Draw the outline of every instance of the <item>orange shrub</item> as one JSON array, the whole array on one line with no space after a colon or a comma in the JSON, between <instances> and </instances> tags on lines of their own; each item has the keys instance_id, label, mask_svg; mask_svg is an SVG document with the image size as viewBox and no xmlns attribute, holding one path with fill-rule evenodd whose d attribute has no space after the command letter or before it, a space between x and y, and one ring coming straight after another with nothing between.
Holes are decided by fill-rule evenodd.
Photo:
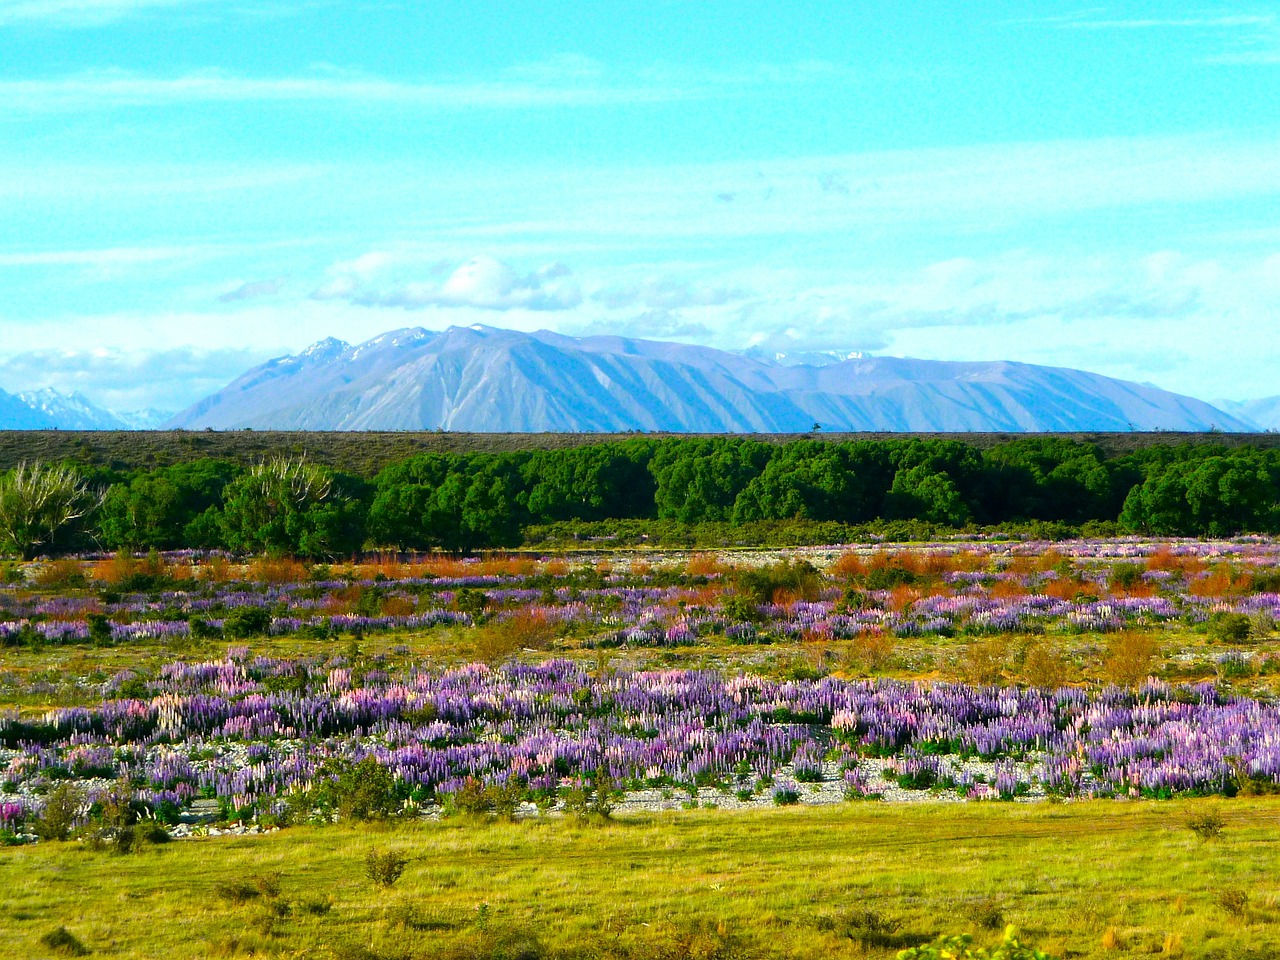
<instances>
[{"instance_id":1,"label":"orange shrub","mask_svg":"<svg viewBox=\"0 0 1280 960\"><path fill-rule=\"evenodd\" d=\"M1193 595L1205 597L1216 597L1245 594L1249 592L1252 585L1252 576L1246 573L1237 576L1228 565L1220 564L1211 569L1208 573L1191 581L1187 591Z\"/></svg>"},{"instance_id":2,"label":"orange shrub","mask_svg":"<svg viewBox=\"0 0 1280 960\"><path fill-rule=\"evenodd\" d=\"M1129 686L1138 685L1152 673L1160 647L1152 634L1135 631L1123 631L1113 636L1109 641L1103 667L1107 678L1120 685Z\"/></svg>"},{"instance_id":3,"label":"orange shrub","mask_svg":"<svg viewBox=\"0 0 1280 960\"><path fill-rule=\"evenodd\" d=\"M846 552L834 561L827 571L831 576L841 579L851 579L865 575L868 571L868 566L858 554L853 552Z\"/></svg>"},{"instance_id":4,"label":"orange shrub","mask_svg":"<svg viewBox=\"0 0 1280 960\"><path fill-rule=\"evenodd\" d=\"M293 558L259 558L249 565L247 573L250 580L260 583L273 584L296 583L306 581L308 574L306 566Z\"/></svg>"},{"instance_id":5,"label":"orange shrub","mask_svg":"<svg viewBox=\"0 0 1280 960\"><path fill-rule=\"evenodd\" d=\"M226 583L232 579L232 566L227 557L220 555L214 555L204 562L197 570L197 578L204 581L214 583Z\"/></svg>"},{"instance_id":6,"label":"orange shrub","mask_svg":"<svg viewBox=\"0 0 1280 960\"><path fill-rule=\"evenodd\" d=\"M61 559L44 564L37 568L31 578L32 584L38 588L49 589L54 589L77 585L83 586L85 572L84 567L79 561L68 559Z\"/></svg>"},{"instance_id":7,"label":"orange shrub","mask_svg":"<svg viewBox=\"0 0 1280 960\"><path fill-rule=\"evenodd\" d=\"M896 650L897 640L892 634L877 629L869 632L860 634L850 642L850 658L866 672L875 672L888 665Z\"/></svg>"},{"instance_id":8,"label":"orange shrub","mask_svg":"<svg viewBox=\"0 0 1280 960\"><path fill-rule=\"evenodd\" d=\"M889 608L895 612L902 613L908 610L911 605L925 595L922 590L910 586L902 585L892 588L888 602Z\"/></svg>"},{"instance_id":9,"label":"orange shrub","mask_svg":"<svg viewBox=\"0 0 1280 960\"><path fill-rule=\"evenodd\" d=\"M1005 599L1026 596L1030 591L1017 580L1009 579L1000 579L990 586L988 592L992 597Z\"/></svg>"},{"instance_id":10,"label":"orange shrub","mask_svg":"<svg viewBox=\"0 0 1280 960\"><path fill-rule=\"evenodd\" d=\"M381 604L381 613L385 616L409 616L416 612L416 604L410 597L396 596L384 598Z\"/></svg>"},{"instance_id":11,"label":"orange shrub","mask_svg":"<svg viewBox=\"0 0 1280 960\"><path fill-rule=\"evenodd\" d=\"M689 576L714 576L726 573L728 569L718 558L714 553L695 553L687 560L686 571Z\"/></svg>"},{"instance_id":12,"label":"orange shrub","mask_svg":"<svg viewBox=\"0 0 1280 960\"><path fill-rule=\"evenodd\" d=\"M1039 589L1044 595L1065 600L1074 600L1078 594L1092 594L1097 588L1077 578L1059 578L1044 583Z\"/></svg>"}]
</instances>

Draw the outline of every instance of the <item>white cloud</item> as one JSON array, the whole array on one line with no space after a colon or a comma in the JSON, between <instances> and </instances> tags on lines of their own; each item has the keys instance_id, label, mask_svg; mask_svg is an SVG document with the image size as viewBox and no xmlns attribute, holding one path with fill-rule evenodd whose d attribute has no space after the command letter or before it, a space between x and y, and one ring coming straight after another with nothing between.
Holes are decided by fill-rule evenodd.
<instances>
[{"instance_id":1,"label":"white cloud","mask_svg":"<svg viewBox=\"0 0 1280 960\"><path fill-rule=\"evenodd\" d=\"M292 102L390 104L431 109L528 109L540 107L590 106L671 101L706 95L703 91L635 82L623 85L603 85L549 81L433 82L393 79L364 75L319 75L295 77L246 77L213 70L172 77L156 77L116 71L83 74L53 79L0 80L0 111L76 110L203 103Z\"/></svg>"},{"instance_id":2,"label":"white cloud","mask_svg":"<svg viewBox=\"0 0 1280 960\"><path fill-rule=\"evenodd\" d=\"M247 18L261 19L292 15L331 0L243 0L239 2L224 0L0 0L0 26L30 24L69 29L82 29L106 26L127 18L166 11L190 8L201 13L223 15L230 13Z\"/></svg>"},{"instance_id":3,"label":"white cloud","mask_svg":"<svg viewBox=\"0 0 1280 960\"><path fill-rule=\"evenodd\" d=\"M0 268L55 267L59 266L112 267L137 264L148 264L171 260L177 260L228 252L231 248L200 244L196 245L161 247L128 247L18 252L0 253Z\"/></svg>"},{"instance_id":4,"label":"white cloud","mask_svg":"<svg viewBox=\"0 0 1280 960\"><path fill-rule=\"evenodd\" d=\"M278 295L284 284L283 278L275 278L266 280L246 281L218 296L217 300L222 303L229 303Z\"/></svg>"},{"instance_id":5,"label":"white cloud","mask_svg":"<svg viewBox=\"0 0 1280 960\"><path fill-rule=\"evenodd\" d=\"M178 410L220 388L253 365L267 358L261 350L226 348L208 351L185 347L157 350L100 347L86 350L39 350L0 356L0 388L10 392L51 387L63 393L82 392L95 402L119 413L145 409Z\"/></svg>"},{"instance_id":6,"label":"white cloud","mask_svg":"<svg viewBox=\"0 0 1280 960\"><path fill-rule=\"evenodd\" d=\"M716 306L743 299L748 296L747 290L729 285L711 284L699 284L668 275L650 277L638 283L626 283L607 286L593 293L590 298L608 309L631 307L638 304L653 310L671 310L694 306Z\"/></svg>"},{"instance_id":7,"label":"white cloud","mask_svg":"<svg viewBox=\"0 0 1280 960\"><path fill-rule=\"evenodd\" d=\"M1038 23L1055 26L1061 29L1088 30L1210 29L1233 29L1269 26L1276 24L1276 16L1268 14L1230 14L1217 16L1154 18L1102 18L1086 15L1056 17L1024 22Z\"/></svg>"},{"instance_id":8,"label":"white cloud","mask_svg":"<svg viewBox=\"0 0 1280 960\"><path fill-rule=\"evenodd\" d=\"M568 267L558 261L527 275L518 274L510 265L491 256L476 256L456 268L441 282L412 281L380 290L367 281L395 261L388 255L379 255L373 262L366 256L336 268L338 275L315 292L312 297L319 300L341 299L364 306L415 309L431 307L461 307L492 311L524 310L539 311L560 311L572 309L582 302L581 292ZM377 266L367 269L371 262Z\"/></svg>"}]
</instances>

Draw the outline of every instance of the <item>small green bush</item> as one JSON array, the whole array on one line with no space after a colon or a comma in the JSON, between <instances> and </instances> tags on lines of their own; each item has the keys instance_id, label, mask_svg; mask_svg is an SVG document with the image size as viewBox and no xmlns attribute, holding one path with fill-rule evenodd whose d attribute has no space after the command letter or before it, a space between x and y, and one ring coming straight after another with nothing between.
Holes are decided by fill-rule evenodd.
<instances>
[{"instance_id":1,"label":"small green bush","mask_svg":"<svg viewBox=\"0 0 1280 960\"><path fill-rule=\"evenodd\" d=\"M1212 840L1220 837L1225 826L1225 821L1221 813L1215 809L1199 811L1187 819L1186 826L1202 840Z\"/></svg>"},{"instance_id":2,"label":"small green bush","mask_svg":"<svg viewBox=\"0 0 1280 960\"><path fill-rule=\"evenodd\" d=\"M1237 919L1242 919L1248 914L1249 897L1246 891L1238 888L1230 888L1220 892L1217 899L1220 907L1230 916Z\"/></svg>"},{"instance_id":3,"label":"small green bush","mask_svg":"<svg viewBox=\"0 0 1280 960\"><path fill-rule=\"evenodd\" d=\"M233 610L226 616L223 626L223 634L230 639L241 639L266 635L271 625L271 614L265 607L243 606Z\"/></svg>"},{"instance_id":4,"label":"small green bush","mask_svg":"<svg viewBox=\"0 0 1280 960\"><path fill-rule=\"evenodd\" d=\"M90 953L89 949L76 937L64 928L60 926L40 937L40 944L57 953L69 956L84 956Z\"/></svg>"},{"instance_id":5,"label":"small green bush","mask_svg":"<svg viewBox=\"0 0 1280 960\"><path fill-rule=\"evenodd\" d=\"M83 795L80 789L72 783L62 783L47 796L43 812L34 820L34 831L41 840L66 840L74 829L84 803Z\"/></svg>"},{"instance_id":6,"label":"small green bush","mask_svg":"<svg viewBox=\"0 0 1280 960\"><path fill-rule=\"evenodd\" d=\"M402 875L409 859L397 851L389 851L369 850L365 860L365 875L379 887L388 888L394 885Z\"/></svg>"},{"instance_id":7,"label":"small green bush","mask_svg":"<svg viewBox=\"0 0 1280 960\"><path fill-rule=\"evenodd\" d=\"M366 821L391 816L400 809L401 805L393 773L372 757L366 757L354 764L332 761L324 765L321 770L324 779L308 799L326 813L342 820Z\"/></svg>"},{"instance_id":8,"label":"small green bush","mask_svg":"<svg viewBox=\"0 0 1280 960\"><path fill-rule=\"evenodd\" d=\"M1006 924L1001 903L995 897L987 897L971 902L965 910L965 917L981 928L987 930L998 930Z\"/></svg>"},{"instance_id":9,"label":"small green bush","mask_svg":"<svg viewBox=\"0 0 1280 960\"><path fill-rule=\"evenodd\" d=\"M1251 623L1250 617L1241 613L1219 612L1214 614L1209 618L1208 625L1209 634L1212 640L1221 643L1242 643L1250 639Z\"/></svg>"}]
</instances>

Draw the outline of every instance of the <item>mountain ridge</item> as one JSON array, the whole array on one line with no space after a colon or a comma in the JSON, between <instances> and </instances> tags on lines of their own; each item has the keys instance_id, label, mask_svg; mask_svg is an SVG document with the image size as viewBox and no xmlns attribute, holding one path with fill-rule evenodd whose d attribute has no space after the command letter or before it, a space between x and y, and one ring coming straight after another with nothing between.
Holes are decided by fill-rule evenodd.
<instances>
[{"instance_id":1,"label":"mountain ridge","mask_svg":"<svg viewBox=\"0 0 1280 960\"><path fill-rule=\"evenodd\" d=\"M820 364L785 363L693 345L613 336L572 337L546 331L525 333L476 325L433 332L418 327L393 330L354 346L329 337L294 355L269 360L174 417L167 425L181 428L331 430L469 430L483 432L622 432L633 430L702 433L798 433L812 430L922 432L1007 431L1254 430L1253 423L1202 401L1141 384L1077 370L1004 361L970 362L857 357Z\"/></svg>"}]
</instances>

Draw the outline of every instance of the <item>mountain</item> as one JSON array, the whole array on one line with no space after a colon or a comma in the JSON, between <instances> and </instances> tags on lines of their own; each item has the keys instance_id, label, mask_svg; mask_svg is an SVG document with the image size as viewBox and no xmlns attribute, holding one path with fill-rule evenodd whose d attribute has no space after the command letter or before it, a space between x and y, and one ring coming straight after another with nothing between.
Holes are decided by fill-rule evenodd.
<instances>
[{"instance_id":1,"label":"mountain","mask_svg":"<svg viewBox=\"0 0 1280 960\"><path fill-rule=\"evenodd\" d=\"M170 417L169 413L149 410L123 414L117 414L93 403L80 393L63 394L50 388L11 394L0 391L0 429L40 430L49 429L76 430L127 430L152 429Z\"/></svg>"},{"instance_id":2,"label":"mountain","mask_svg":"<svg viewBox=\"0 0 1280 960\"><path fill-rule=\"evenodd\" d=\"M0 429L21 430L55 429L57 425L48 414L27 404L21 397L0 391Z\"/></svg>"},{"instance_id":3,"label":"mountain","mask_svg":"<svg viewBox=\"0 0 1280 960\"><path fill-rule=\"evenodd\" d=\"M1275 396L1241 402L1221 401L1217 405L1234 416L1249 423L1257 430L1270 431L1280 430L1280 396Z\"/></svg>"},{"instance_id":4,"label":"mountain","mask_svg":"<svg viewBox=\"0 0 1280 960\"><path fill-rule=\"evenodd\" d=\"M492 432L618 432L630 430L685 432L807 432L817 423L826 431L1001 431L1252 430L1250 425L1201 401L1143 385L1075 370L1005 362L949 362L877 357L813 364L788 364L697 346L605 336L574 338L547 332L527 333L476 326L435 333L419 328L394 331L355 346L328 338L300 353L266 362L172 419L168 425L182 428L336 430L445 430Z\"/></svg>"},{"instance_id":5,"label":"mountain","mask_svg":"<svg viewBox=\"0 0 1280 960\"><path fill-rule=\"evenodd\" d=\"M54 428L70 430L121 430L129 428L123 420L107 410L95 405L79 392L64 394L50 388L24 392L15 395L17 399L48 419Z\"/></svg>"}]
</instances>

